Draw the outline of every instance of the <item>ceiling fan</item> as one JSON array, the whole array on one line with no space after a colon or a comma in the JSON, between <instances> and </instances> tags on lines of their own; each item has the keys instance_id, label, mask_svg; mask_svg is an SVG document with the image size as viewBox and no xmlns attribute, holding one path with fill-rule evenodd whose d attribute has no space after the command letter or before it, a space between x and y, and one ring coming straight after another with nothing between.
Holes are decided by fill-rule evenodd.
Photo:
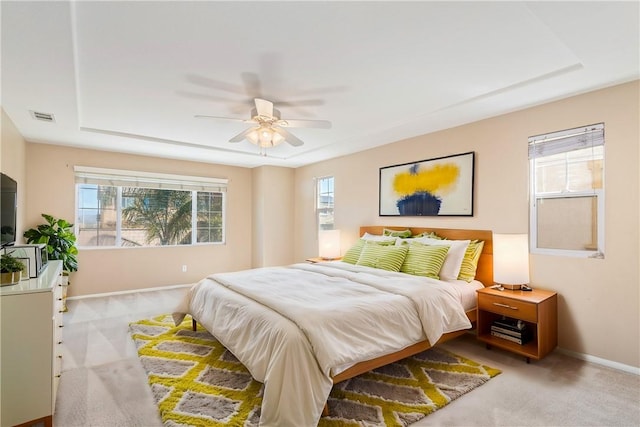
<instances>
[{"instance_id":1,"label":"ceiling fan","mask_svg":"<svg viewBox=\"0 0 640 427\"><path fill-rule=\"evenodd\" d=\"M203 115L195 115L196 118L209 118L214 119L238 121L252 124L252 126L230 139L229 142L236 143L245 139L258 146L262 149L270 147L274 147L285 141L293 146L300 146L305 143L284 128L318 128L327 129L331 128L331 122L323 120L289 119L282 119L279 111L275 109L272 102L259 98L254 98L255 106L251 111L251 119L242 119Z\"/></svg>"}]
</instances>

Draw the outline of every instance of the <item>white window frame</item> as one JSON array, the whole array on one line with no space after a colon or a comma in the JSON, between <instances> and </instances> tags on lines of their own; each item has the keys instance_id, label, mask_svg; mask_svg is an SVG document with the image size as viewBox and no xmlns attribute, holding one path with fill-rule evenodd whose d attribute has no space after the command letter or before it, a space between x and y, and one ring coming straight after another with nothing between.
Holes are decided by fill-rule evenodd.
<instances>
[{"instance_id":1,"label":"white window frame","mask_svg":"<svg viewBox=\"0 0 640 427\"><path fill-rule=\"evenodd\" d=\"M585 147L597 145L604 145L604 123L598 124L535 136L529 138L529 178L530 186L529 190L530 200L529 204L530 208L529 222L530 238L530 249L531 253L550 255L556 255L587 258L604 258L605 248L605 185L603 176L603 188L584 191L568 191L540 193L536 193L536 176L535 159L544 156L544 144L556 142L556 147L550 149L554 152L545 154L547 155L568 152L583 143ZM575 250L538 247L537 234L537 226L538 222L537 213L537 200L560 198L573 198L576 197L596 197L597 217L596 223L597 229L596 243L598 247L594 250ZM594 143L593 139L589 142L588 137L595 138L601 138ZM603 153L603 164L606 157Z\"/></svg>"},{"instance_id":2,"label":"white window frame","mask_svg":"<svg viewBox=\"0 0 640 427\"><path fill-rule=\"evenodd\" d=\"M76 187L75 215L78 215L78 184L90 184L117 187L116 208L116 245L110 246L82 246L82 249L135 249L135 247L121 246L122 205L122 187L135 187L174 190L190 190L192 200L191 243L187 245L140 246L140 248L154 247L152 248L167 247L205 245L220 245L226 243L226 194L228 179L158 173L79 166L74 166L74 171ZM222 219L221 242L197 242L197 192L207 192L222 193ZM75 234L79 234L79 223L75 220ZM195 210L196 215L192 215Z\"/></svg>"},{"instance_id":3,"label":"white window frame","mask_svg":"<svg viewBox=\"0 0 640 427\"><path fill-rule=\"evenodd\" d=\"M335 225L335 176L323 176L315 179L314 205L316 228L318 232L322 230L320 222L320 208L319 204L320 188L322 181L329 179L333 180L333 192L331 193L333 198L333 204L332 211L334 216L334 220L330 229L334 229Z\"/></svg>"}]
</instances>

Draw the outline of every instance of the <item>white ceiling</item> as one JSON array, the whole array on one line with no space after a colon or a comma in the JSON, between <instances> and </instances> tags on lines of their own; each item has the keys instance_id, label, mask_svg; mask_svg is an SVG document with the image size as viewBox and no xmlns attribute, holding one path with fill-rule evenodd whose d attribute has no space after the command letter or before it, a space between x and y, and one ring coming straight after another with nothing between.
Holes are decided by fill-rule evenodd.
<instances>
[{"instance_id":1,"label":"white ceiling","mask_svg":"<svg viewBox=\"0 0 640 427\"><path fill-rule=\"evenodd\" d=\"M2 1L1 104L27 141L245 166L273 165L296 167L640 78L639 2L203 2L124 2L16 2ZM235 144L226 141L248 127L245 123L195 119L194 114L249 118L252 101L257 96L272 100L285 118L330 120L332 129L289 129L306 143L300 148L286 144L270 149L267 157L259 156L257 147L246 141ZM29 111L54 114L54 124L35 120Z\"/></svg>"}]
</instances>

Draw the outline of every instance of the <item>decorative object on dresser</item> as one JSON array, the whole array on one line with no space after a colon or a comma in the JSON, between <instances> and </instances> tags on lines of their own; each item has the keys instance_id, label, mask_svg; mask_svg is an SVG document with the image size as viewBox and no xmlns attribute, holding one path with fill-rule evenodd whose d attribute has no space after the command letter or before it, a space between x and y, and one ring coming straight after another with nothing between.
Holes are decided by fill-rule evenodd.
<instances>
[{"instance_id":1,"label":"decorative object on dresser","mask_svg":"<svg viewBox=\"0 0 640 427\"><path fill-rule=\"evenodd\" d=\"M38 277L41 271L46 267L48 260L48 252L45 244L41 243L39 244L16 245L4 248L5 253L10 255L16 258L25 259L27 268L26 275L30 278L34 278Z\"/></svg>"},{"instance_id":2,"label":"decorative object on dresser","mask_svg":"<svg viewBox=\"0 0 640 427\"><path fill-rule=\"evenodd\" d=\"M61 374L62 314L62 287L60 283L62 268L62 261L51 261L44 269L38 278L32 278L15 285L0 288L0 329L1 342L0 389L0 411L2 415L2 426L31 425L42 423L46 427L52 427L59 378Z\"/></svg>"},{"instance_id":3,"label":"decorative object on dresser","mask_svg":"<svg viewBox=\"0 0 640 427\"><path fill-rule=\"evenodd\" d=\"M493 256L494 267L494 280L496 284L503 288L514 290L528 290L529 276L529 259L528 238L528 234L503 234L493 233L494 257Z\"/></svg>"},{"instance_id":4,"label":"decorative object on dresser","mask_svg":"<svg viewBox=\"0 0 640 427\"><path fill-rule=\"evenodd\" d=\"M380 168L379 175L379 216L473 216L474 151L445 157L431 159Z\"/></svg>"},{"instance_id":5,"label":"decorative object on dresser","mask_svg":"<svg viewBox=\"0 0 640 427\"><path fill-rule=\"evenodd\" d=\"M477 291L478 303L477 338L487 344L487 348L494 346L524 356L528 364L531 358L540 360L557 347L557 296L555 292L537 289L529 291L518 290L514 291L503 290L487 287ZM500 328L501 335L495 334L496 326Z\"/></svg>"},{"instance_id":6,"label":"decorative object on dresser","mask_svg":"<svg viewBox=\"0 0 640 427\"><path fill-rule=\"evenodd\" d=\"M28 243L35 244L45 244L48 254L48 259L53 260L61 260L65 271L72 272L77 271L78 267L77 258L76 236L73 232L74 225L63 219L59 219L47 214L40 215L46 220L46 224L41 224L24 232L23 236Z\"/></svg>"},{"instance_id":7,"label":"decorative object on dresser","mask_svg":"<svg viewBox=\"0 0 640 427\"><path fill-rule=\"evenodd\" d=\"M1 286L13 285L19 283L22 277L22 272L25 266L20 260L8 254L2 254L0 260L0 282Z\"/></svg>"},{"instance_id":8,"label":"decorative object on dresser","mask_svg":"<svg viewBox=\"0 0 640 427\"><path fill-rule=\"evenodd\" d=\"M42 215L46 222L26 231L23 236L28 243L45 244L49 260L61 260L63 267L62 292L62 300L63 312L67 311L66 301L67 293L67 288L70 283L69 278L69 274L78 270L78 263L77 258L78 250L76 244L76 236L73 231L75 225L63 219L59 219L47 214Z\"/></svg>"},{"instance_id":9,"label":"decorative object on dresser","mask_svg":"<svg viewBox=\"0 0 640 427\"><path fill-rule=\"evenodd\" d=\"M162 420L165 425L207 425L216 421L226 425L258 426L264 385L255 380L238 359L200 325L192 332L189 317L176 327L170 315L162 315L129 324L131 336L135 342L141 363L146 372ZM319 427L341 425L397 425L399 419L403 425L415 422L483 384L501 372L439 348L433 348L413 356L363 374L334 386L328 401L330 415L320 420Z\"/></svg>"}]
</instances>

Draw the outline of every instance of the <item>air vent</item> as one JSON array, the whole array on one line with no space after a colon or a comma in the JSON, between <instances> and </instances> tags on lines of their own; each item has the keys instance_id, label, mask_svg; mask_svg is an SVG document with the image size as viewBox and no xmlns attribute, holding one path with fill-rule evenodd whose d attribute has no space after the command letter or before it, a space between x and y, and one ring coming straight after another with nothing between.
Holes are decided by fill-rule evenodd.
<instances>
[{"instance_id":1,"label":"air vent","mask_svg":"<svg viewBox=\"0 0 640 427\"><path fill-rule=\"evenodd\" d=\"M35 119L38 120L49 122L55 122L55 119L53 114L34 111L30 111L31 116Z\"/></svg>"}]
</instances>

